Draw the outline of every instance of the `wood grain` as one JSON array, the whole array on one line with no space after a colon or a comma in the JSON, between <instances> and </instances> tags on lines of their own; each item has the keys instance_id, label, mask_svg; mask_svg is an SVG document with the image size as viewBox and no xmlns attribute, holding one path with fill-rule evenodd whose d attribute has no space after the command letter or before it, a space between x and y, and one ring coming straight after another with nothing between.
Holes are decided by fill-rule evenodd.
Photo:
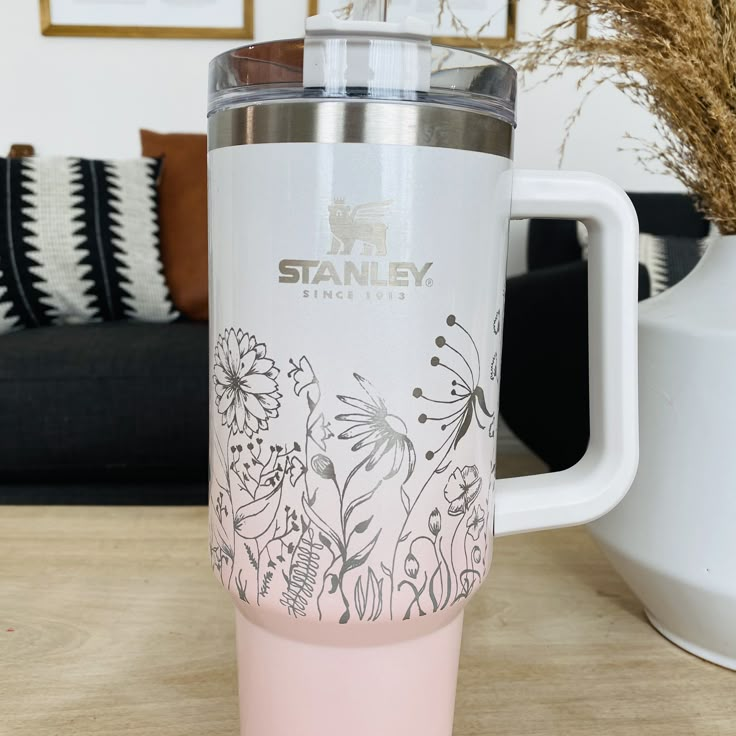
<instances>
[{"instance_id":1,"label":"wood grain","mask_svg":"<svg viewBox=\"0 0 736 736\"><path fill-rule=\"evenodd\" d=\"M0 517L0 734L21 736L236 736L238 730L232 608L208 569L205 508L96 508L4 507ZM454 736L733 736L736 732L736 675L683 653L656 634L645 621L639 605L582 530L569 530L498 540L491 578L468 608Z\"/></svg>"}]
</instances>

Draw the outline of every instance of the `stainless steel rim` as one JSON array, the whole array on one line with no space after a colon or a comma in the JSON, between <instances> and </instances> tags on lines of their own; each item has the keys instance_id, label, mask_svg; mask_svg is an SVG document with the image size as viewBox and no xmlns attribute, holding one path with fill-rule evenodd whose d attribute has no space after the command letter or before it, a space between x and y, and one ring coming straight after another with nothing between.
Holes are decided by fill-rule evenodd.
<instances>
[{"instance_id":1,"label":"stainless steel rim","mask_svg":"<svg viewBox=\"0 0 736 736\"><path fill-rule=\"evenodd\" d=\"M407 102L384 102L353 100L290 100L253 104L219 111L209 117L209 150L247 144L312 142L321 143L360 143L424 146L474 151L512 158L513 126L491 115L447 106Z\"/></svg>"}]
</instances>

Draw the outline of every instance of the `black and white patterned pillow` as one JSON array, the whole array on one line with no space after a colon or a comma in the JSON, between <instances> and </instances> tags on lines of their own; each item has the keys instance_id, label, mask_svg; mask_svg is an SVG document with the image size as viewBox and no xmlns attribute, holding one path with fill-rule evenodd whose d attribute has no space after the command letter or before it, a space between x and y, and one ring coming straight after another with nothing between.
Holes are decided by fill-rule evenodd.
<instances>
[{"instance_id":1,"label":"black and white patterned pillow","mask_svg":"<svg viewBox=\"0 0 736 736\"><path fill-rule=\"evenodd\" d=\"M667 290L683 279L693 270L702 257L707 246L708 238L700 239L691 237L659 236L641 232L639 238L639 262L647 268L650 280L650 296L655 296ZM584 260L588 258L588 243L587 232L581 223L577 223L578 240L581 245Z\"/></svg>"},{"instance_id":2,"label":"black and white patterned pillow","mask_svg":"<svg viewBox=\"0 0 736 736\"><path fill-rule=\"evenodd\" d=\"M158 183L161 161L149 158L101 161L72 158L0 159L0 334L18 328L127 319L167 323L177 318L164 277L159 248Z\"/></svg>"},{"instance_id":3,"label":"black and white patterned pillow","mask_svg":"<svg viewBox=\"0 0 736 736\"><path fill-rule=\"evenodd\" d=\"M651 296L655 296L673 286L687 276L695 267L701 259L706 247L706 241L694 238L670 236L660 237L645 233L640 233L640 263L646 266L649 274L651 287Z\"/></svg>"}]
</instances>

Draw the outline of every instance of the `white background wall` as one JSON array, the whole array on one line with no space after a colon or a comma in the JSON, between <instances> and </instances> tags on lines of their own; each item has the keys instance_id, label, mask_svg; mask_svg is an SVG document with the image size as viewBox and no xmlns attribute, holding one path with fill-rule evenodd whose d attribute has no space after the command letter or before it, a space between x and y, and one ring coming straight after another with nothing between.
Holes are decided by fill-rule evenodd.
<instances>
[{"instance_id":1,"label":"white background wall","mask_svg":"<svg viewBox=\"0 0 736 736\"><path fill-rule=\"evenodd\" d=\"M32 142L40 154L79 155L89 157L122 157L139 155L138 128L145 127L164 132L205 131L207 64L211 57L238 43L232 41L64 38L40 35L38 0L0 0L0 156L14 142ZM603 174L631 190L671 190L680 188L671 178L646 173L632 152L620 152L626 134L641 138L653 136L651 119L611 87L598 89L588 102L573 132L563 167L586 169ZM517 166L552 168L558 165L558 150L566 119L581 97L574 74L566 74L565 78L541 85L534 79L523 80L519 101L519 124L516 142ZM302 35L307 0L255 0L257 40ZM519 0L519 35L541 28L551 18L541 16L542 0ZM514 272L524 268L523 229L516 227L509 269Z\"/></svg>"}]
</instances>

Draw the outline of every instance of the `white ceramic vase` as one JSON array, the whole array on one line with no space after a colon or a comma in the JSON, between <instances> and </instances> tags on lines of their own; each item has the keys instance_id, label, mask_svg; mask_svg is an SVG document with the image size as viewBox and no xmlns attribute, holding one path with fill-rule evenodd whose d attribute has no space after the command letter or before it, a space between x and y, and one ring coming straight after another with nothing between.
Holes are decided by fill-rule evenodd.
<instances>
[{"instance_id":1,"label":"white ceramic vase","mask_svg":"<svg viewBox=\"0 0 736 736\"><path fill-rule=\"evenodd\" d=\"M633 488L618 507L590 527L608 557L644 605L651 624L674 643L696 655L736 670L736 448L733 444L736 426L736 236L716 238L695 270L675 287L640 305L640 466Z\"/></svg>"}]
</instances>

